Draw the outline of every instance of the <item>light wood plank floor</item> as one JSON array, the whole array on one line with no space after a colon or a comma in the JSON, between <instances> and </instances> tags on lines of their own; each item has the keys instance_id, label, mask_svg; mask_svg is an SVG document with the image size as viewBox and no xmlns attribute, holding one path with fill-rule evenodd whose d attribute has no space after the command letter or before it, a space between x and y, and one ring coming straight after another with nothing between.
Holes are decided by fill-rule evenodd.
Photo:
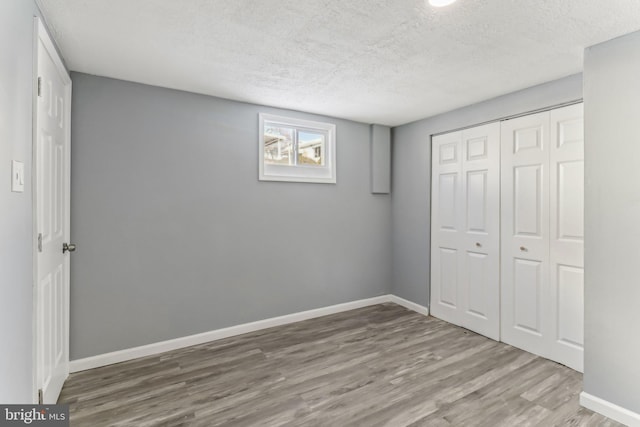
<instances>
[{"instance_id":1,"label":"light wood plank floor","mask_svg":"<svg viewBox=\"0 0 640 427\"><path fill-rule=\"evenodd\" d=\"M393 304L382 304L248 334L71 375L62 392L60 402L70 404L72 426L336 426L545 426L617 426L621 425L580 407L578 400L582 382L582 375L563 366L430 317L420 315Z\"/></svg>"}]
</instances>

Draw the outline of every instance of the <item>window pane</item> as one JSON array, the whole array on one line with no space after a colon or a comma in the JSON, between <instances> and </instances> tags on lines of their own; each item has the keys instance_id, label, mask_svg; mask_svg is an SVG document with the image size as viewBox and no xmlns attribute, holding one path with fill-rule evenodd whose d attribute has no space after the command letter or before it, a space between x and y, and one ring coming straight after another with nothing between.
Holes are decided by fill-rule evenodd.
<instances>
[{"instance_id":1,"label":"window pane","mask_svg":"<svg viewBox=\"0 0 640 427\"><path fill-rule=\"evenodd\" d=\"M320 133L316 133L304 131L298 131L298 165L315 166L324 166L325 162L325 135Z\"/></svg>"},{"instance_id":2,"label":"window pane","mask_svg":"<svg viewBox=\"0 0 640 427\"><path fill-rule=\"evenodd\" d=\"M278 164L293 165L295 160L294 149L294 140L295 130L292 128L282 127L275 124L265 123L264 130L264 162L270 164Z\"/></svg>"},{"instance_id":3,"label":"window pane","mask_svg":"<svg viewBox=\"0 0 640 427\"><path fill-rule=\"evenodd\" d=\"M259 143L261 163L259 169L259 181L288 181L295 182L336 183L334 161L336 153L336 126L331 123L325 123L259 113L260 133Z\"/></svg>"}]
</instances>

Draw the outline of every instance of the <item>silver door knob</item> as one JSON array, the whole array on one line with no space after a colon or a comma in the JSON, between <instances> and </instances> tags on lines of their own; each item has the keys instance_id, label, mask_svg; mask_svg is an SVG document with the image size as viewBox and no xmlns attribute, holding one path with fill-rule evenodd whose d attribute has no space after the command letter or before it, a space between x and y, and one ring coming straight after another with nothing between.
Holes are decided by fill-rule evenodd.
<instances>
[{"instance_id":1,"label":"silver door knob","mask_svg":"<svg viewBox=\"0 0 640 427\"><path fill-rule=\"evenodd\" d=\"M520 251L526 252L527 250L527 248L523 246L520 246Z\"/></svg>"},{"instance_id":2,"label":"silver door knob","mask_svg":"<svg viewBox=\"0 0 640 427\"><path fill-rule=\"evenodd\" d=\"M63 253L70 252L75 252L76 248L76 246L75 244L71 244L63 243Z\"/></svg>"}]
</instances>

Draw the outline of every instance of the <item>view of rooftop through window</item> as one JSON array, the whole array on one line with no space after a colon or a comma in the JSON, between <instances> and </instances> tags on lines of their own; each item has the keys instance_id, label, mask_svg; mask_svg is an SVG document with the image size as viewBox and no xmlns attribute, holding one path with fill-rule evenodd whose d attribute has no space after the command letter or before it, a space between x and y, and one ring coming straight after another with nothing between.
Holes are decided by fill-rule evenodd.
<instances>
[{"instance_id":1,"label":"view of rooftop through window","mask_svg":"<svg viewBox=\"0 0 640 427\"><path fill-rule=\"evenodd\" d=\"M264 163L271 164L301 166L325 166L325 150L326 136L322 133L289 127L285 127L279 124L266 122L264 128Z\"/></svg>"}]
</instances>

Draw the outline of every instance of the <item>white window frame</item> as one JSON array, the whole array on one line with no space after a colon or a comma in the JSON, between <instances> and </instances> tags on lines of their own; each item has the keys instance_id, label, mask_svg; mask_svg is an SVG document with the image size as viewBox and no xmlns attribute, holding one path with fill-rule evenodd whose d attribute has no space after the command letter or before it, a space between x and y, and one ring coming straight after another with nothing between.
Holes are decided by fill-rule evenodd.
<instances>
[{"instance_id":1,"label":"white window frame","mask_svg":"<svg viewBox=\"0 0 640 427\"><path fill-rule=\"evenodd\" d=\"M319 122L275 115L260 113L259 118L259 181L277 181L336 184L336 125L331 123ZM265 148L264 134L265 122L273 123L306 131L322 133L326 135L324 150L324 165L320 166L296 165L282 165L266 164L264 156Z\"/></svg>"}]
</instances>

